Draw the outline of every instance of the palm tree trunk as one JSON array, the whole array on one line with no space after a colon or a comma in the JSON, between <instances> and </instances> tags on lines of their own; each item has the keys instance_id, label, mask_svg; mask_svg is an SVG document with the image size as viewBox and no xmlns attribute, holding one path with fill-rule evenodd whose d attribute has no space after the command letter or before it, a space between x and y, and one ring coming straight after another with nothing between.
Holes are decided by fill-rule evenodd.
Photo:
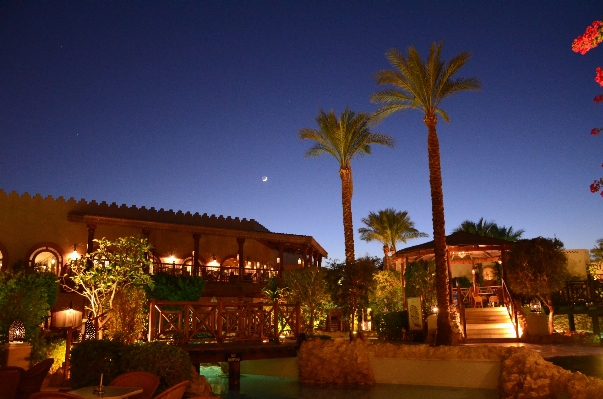
<instances>
[{"instance_id":1,"label":"palm tree trunk","mask_svg":"<svg viewBox=\"0 0 603 399\"><path fill-rule=\"evenodd\" d=\"M344 232L345 248L346 264L352 264L355 260L354 247L353 224L351 205L352 191L352 171L350 165L345 165L340 168L339 172L342 183L342 197L343 219Z\"/></svg>"},{"instance_id":2,"label":"palm tree trunk","mask_svg":"<svg viewBox=\"0 0 603 399\"><path fill-rule=\"evenodd\" d=\"M391 260L390 253L390 248L386 245L383 246L384 256L384 270L391 270L390 264Z\"/></svg>"},{"instance_id":3,"label":"palm tree trunk","mask_svg":"<svg viewBox=\"0 0 603 399\"><path fill-rule=\"evenodd\" d=\"M452 332L449 320L449 298L448 271L446 263L446 246L445 227L443 195L441 171L439 142L436 130L437 118L434 112L425 116L424 121L428 129L428 150L431 196L432 200L432 213L434 244L436 276L435 275L438 312L437 327L438 327L437 340L438 345L452 345Z\"/></svg>"}]
</instances>

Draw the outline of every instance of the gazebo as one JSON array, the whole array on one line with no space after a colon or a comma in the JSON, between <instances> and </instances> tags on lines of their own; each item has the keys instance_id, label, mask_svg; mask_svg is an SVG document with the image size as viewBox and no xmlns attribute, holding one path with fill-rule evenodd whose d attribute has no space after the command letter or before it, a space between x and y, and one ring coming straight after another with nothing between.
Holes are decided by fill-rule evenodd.
<instances>
[{"instance_id":1,"label":"gazebo","mask_svg":"<svg viewBox=\"0 0 603 399\"><path fill-rule=\"evenodd\" d=\"M476 274L481 271L485 285L499 285L495 283L502 278L504 280L506 276L504 265L505 252L509 250L514 243L510 241L463 232L456 232L446 236L446 257L449 275L450 293L452 299L452 277L466 277L472 279L475 285ZM425 243L402 249L393 254L393 262L398 270L403 273L408 263L422 260L429 261L434 258L434 240ZM481 270L476 266L481 263ZM500 269L500 275L497 274Z\"/></svg>"}]
</instances>

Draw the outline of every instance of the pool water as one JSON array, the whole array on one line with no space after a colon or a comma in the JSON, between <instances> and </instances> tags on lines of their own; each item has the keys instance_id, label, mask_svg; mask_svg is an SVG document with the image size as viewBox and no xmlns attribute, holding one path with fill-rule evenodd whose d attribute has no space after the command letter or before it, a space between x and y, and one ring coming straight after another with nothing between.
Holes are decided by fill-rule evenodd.
<instances>
[{"instance_id":1,"label":"pool water","mask_svg":"<svg viewBox=\"0 0 603 399\"><path fill-rule=\"evenodd\" d=\"M222 373L220 367L204 367L200 370L211 386L215 397L233 399L237 398L246 399L289 399L293 398L304 399L388 399L393 398L416 399L499 399L497 390L464 388L440 387L433 387L409 385L380 384L370 387L311 386L299 384L298 379L241 374L240 391L228 390L228 376Z\"/></svg>"}]
</instances>

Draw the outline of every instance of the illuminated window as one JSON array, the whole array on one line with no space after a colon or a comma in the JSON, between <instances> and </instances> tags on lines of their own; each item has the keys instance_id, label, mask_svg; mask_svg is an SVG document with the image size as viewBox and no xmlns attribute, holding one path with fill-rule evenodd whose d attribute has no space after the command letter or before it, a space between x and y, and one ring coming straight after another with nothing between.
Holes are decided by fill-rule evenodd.
<instances>
[{"instance_id":1,"label":"illuminated window","mask_svg":"<svg viewBox=\"0 0 603 399\"><path fill-rule=\"evenodd\" d=\"M50 247L45 247L35 250L31 255L29 260L31 265L38 271L47 272L51 272L55 274L60 274L61 270L62 262L62 257L59 252L55 249Z\"/></svg>"}]
</instances>

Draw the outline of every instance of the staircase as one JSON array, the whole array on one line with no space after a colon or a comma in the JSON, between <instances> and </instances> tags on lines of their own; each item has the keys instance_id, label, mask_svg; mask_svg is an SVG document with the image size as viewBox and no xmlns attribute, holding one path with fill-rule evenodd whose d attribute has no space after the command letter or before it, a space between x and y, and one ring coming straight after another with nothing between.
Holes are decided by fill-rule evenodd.
<instances>
[{"instance_id":1,"label":"staircase","mask_svg":"<svg viewBox=\"0 0 603 399\"><path fill-rule=\"evenodd\" d=\"M469 308L465 309L466 328L467 334L466 340L469 342L473 341L477 342L494 341L498 342L513 341L517 340L514 326L509 315L506 307L488 307L484 308Z\"/></svg>"}]
</instances>

